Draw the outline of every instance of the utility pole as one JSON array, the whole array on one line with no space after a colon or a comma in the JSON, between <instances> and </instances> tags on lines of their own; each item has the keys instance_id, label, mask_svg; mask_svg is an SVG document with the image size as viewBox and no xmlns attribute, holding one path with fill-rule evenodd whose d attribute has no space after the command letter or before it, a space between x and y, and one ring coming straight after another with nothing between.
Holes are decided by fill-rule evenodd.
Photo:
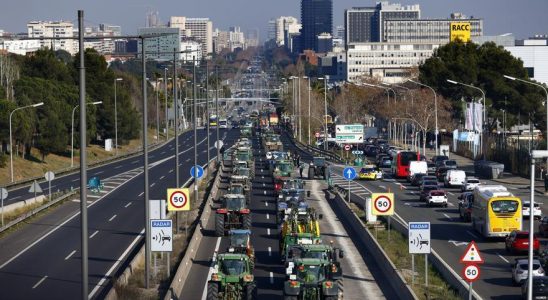
<instances>
[{"instance_id":1,"label":"utility pole","mask_svg":"<svg viewBox=\"0 0 548 300\"><path fill-rule=\"evenodd\" d=\"M179 107L178 109L177 88L177 74L176 65L177 61L176 60L177 50L178 49L174 48L173 63L173 84L174 112L174 116L175 148L175 162L176 184L177 189L180 187L179 182L180 184L179 177L179 150L178 129L179 125L178 124L178 113Z\"/></svg>"},{"instance_id":2,"label":"utility pole","mask_svg":"<svg viewBox=\"0 0 548 300\"><path fill-rule=\"evenodd\" d=\"M198 199L198 182L197 177L198 173L197 166L198 164L197 159L198 155L197 150L197 101L196 94L197 96L196 85L196 65L195 56L193 56L193 95L194 99L193 104L193 113L194 141L194 200L197 201Z\"/></svg>"},{"instance_id":3,"label":"utility pole","mask_svg":"<svg viewBox=\"0 0 548 300\"><path fill-rule=\"evenodd\" d=\"M216 99L215 104L216 108L216 115L219 116L218 104L218 100L219 82L220 78L219 77L218 70L218 66L215 66L216 74ZM216 145L218 146L219 136L219 126L217 126L216 131ZM217 153L217 163L220 163L220 148L221 147L216 147Z\"/></svg>"},{"instance_id":4,"label":"utility pole","mask_svg":"<svg viewBox=\"0 0 548 300\"><path fill-rule=\"evenodd\" d=\"M146 68L145 38L141 36L142 46L141 44L142 58L142 82L143 104L143 146L144 168L144 187L145 217L145 288L149 289L150 267L150 232L149 199L149 188L148 165L148 151L147 116L147 91Z\"/></svg>"}]
</instances>

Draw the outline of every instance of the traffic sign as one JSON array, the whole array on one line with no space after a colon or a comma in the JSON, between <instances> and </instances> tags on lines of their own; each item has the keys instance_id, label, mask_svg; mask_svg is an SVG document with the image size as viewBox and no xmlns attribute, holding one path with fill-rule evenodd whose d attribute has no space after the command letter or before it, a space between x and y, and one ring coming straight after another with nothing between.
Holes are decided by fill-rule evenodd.
<instances>
[{"instance_id":1,"label":"traffic sign","mask_svg":"<svg viewBox=\"0 0 548 300\"><path fill-rule=\"evenodd\" d=\"M7 189L3 188L0 188L0 198L3 200L7 198L8 197L8 193Z\"/></svg>"},{"instance_id":2,"label":"traffic sign","mask_svg":"<svg viewBox=\"0 0 548 300\"><path fill-rule=\"evenodd\" d=\"M42 190L40 186L36 180L31 184L31 185L28 192L31 193L42 193Z\"/></svg>"},{"instance_id":3,"label":"traffic sign","mask_svg":"<svg viewBox=\"0 0 548 300\"><path fill-rule=\"evenodd\" d=\"M336 125L336 133L339 134L339 133L344 134L363 134L364 130L364 125L358 124L348 124L344 125Z\"/></svg>"},{"instance_id":4,"label":"traffic sign","mask_svg":"<svg viewBox=\"0 0 548 300\"><path fill-rule=\"evenodd\" d=\"M358 155L362 155L363 153L363 151L359 150L354 150L353 149L352 154Z\"/></svg>"},{"instance_id":5,"label":"traffic sign","mask_svg":"<svg viewBox=\"0 0 548 300\"><path fill-rule=\"evenodd\" d=\"M222 140L217 140L214 145L216 149L220 149L222 148L224 144Z\"/></svg>"},{"instance_id":6,"label":"traffic sign","mask_svg":"<svg viewBox=\"0 0 548 300\"><path fill-rule=\"evenodd\" d=\"M319 138L320 137L320 133L318 132L316 132L315 135L316 138Z\"/></svg>"},{"instance_id":7,"label":"traffic sign","mask_svg":"<svg viewBox=\"0 0 548 300\"><path fill-rule=\"evenodd\" d=\"M350 124L346 125L336 125L336 135L335 137L337 142L342 143L362 143L364 134L364 126L360 124Z\"/></svg>"},{"instance_id":8,"label":"traffic sign","mask_svg":"<svg viewBox=\"0 0 548 300\"><path fill-rule=\"evenodd\" d=\"M190 201L189 192L188 188L178 188L174 189L168 189L167 191L168 207L168 211L186 211L190 210Z\"/></svg>"},{"instance_id":9,"label":"traffic sign","mask_svg":"<svg viewBox=\"0 0 548 300\"><path fill-rule=\"evenodd\" d=\"M344 150L346 151L350 151L352 147L352 146L347 144L347 145L344 146Z\"/></svg>"},{"instance_id":10,"label":"traffic sign","mask_svg":"<svg viewBox=\"0 0 548 300\"><path fill-rule=\"evenodd\" d=\"M55 178L55 174L53 172L49 171L45 173L45 176L44 176L47 181L51 181Z\"/></svg>"},{"instance_id":11,"label":"traffic sign","mask_svg":"<svg viewBox=\"0 0 548 300\"><path fill-rule=\"evenodd\" d=\"M464 280L468 282L472 282L475 281L479 278L480 274L480 269L477 265L473 264L467 264L469 265L465 265L462 271L462 275Z\"/></svg>"},{"instance_id":12,"label":"traffic sign","mask_svg":"<svg viewBox=\"0 0 548 300\"><path fill-rule=\"evenodd\" d=\"M151 219L150 222L151 228L150 232L151 238L151 251L156 252L171 252L172 250L173 237L172 220L168 219Z\"/></svg>"},{"instance_id":13,"label":"traffic sign","mask_svg":"<svg viewBox=\"0 0 548 300\"><path fill-rule=\"evenodd\" d=\"M371 198L372 196L372 206L373 210L372 211L373 215L393 215L394 213L394 194L392 193L372 193Z\"/></svg>"},{"instance_id":14,"label":"traffic sign","mask_svg":"<svg viewBox=\"0 0 548 300\"><path fill-rule=\"evenodd\" d=\"M202 167L198 165L196 166L195 166L191 167L190 171L191 177L195 177L195 167L197 168L196 174L197 173L196 179L200 179L203 175L204 172L203 167Z\"/></svg>"},{"instance_id":15,"label":"traffic sign","mask_svg":"<svg viewBox=\"0 0 548 300\"><path fill-rule=\"evenodd\" d=\"M467 264L474 263L478 264L479 263L484 263L484 261L474 241L471 241L468 245L468 246L463 256L461 257L460 262L463 263Z\"/></svg>"},{"instance_id":16,"label":"traffic sign","mask_svg":"<svg viewBox=\"0 0 548 300\"><path fill-rule=\"evenodd\" d=\"M409 222L408 231L409 254L429 254L431 251L430 228L430 222Z\"/></svg>"},{"instance_id":17,"label":"traffic sign","mask_svg":"<svg viewBox=\"0 0 548 300\"><path fill-rule=\"evenodd\" d=\"M345 179L349 180L353 180L357 175L355 169L351 167L345 167L343 171L343 175Z\"/></svg>"}]
</instances>

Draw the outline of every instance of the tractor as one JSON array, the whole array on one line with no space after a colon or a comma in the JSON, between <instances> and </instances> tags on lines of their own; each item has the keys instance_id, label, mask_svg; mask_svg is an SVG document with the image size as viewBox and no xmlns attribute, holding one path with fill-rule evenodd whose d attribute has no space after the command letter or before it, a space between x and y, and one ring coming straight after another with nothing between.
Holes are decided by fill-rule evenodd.
<instances>
[{"instance_id":1,"label":"tractor","mask_svg":"<svg viewBox=\"0 0 548 300\"><path fill-rule=\"evenodd\" d=\"M238 300L243 299L248 300L257 299L257 292L253 274L252 266L249 258L246 254L236 253L225 253L217 255L213 272L210 279L207 284L207 300Z\"/></svg>"},{"instance_id":2,"label":"tractor","mask_svg":"<svg viewBox=\"0 0 548 300\"><path fill-rule=\"evenodd\" d=\"M244 189L245 190L249 192L251 189L251 170L248 168L234 168L232 174L230 178L230 183L240 183L243 185Z\"/></svg>"},{"instance_id":3,"label":"tractor","mask_svg":"<svg viewBox=\"0 0 548 300\"><path fill-rule=\"evenodd\" d=\"M342 293L340 289L338 280L342 277L342 271L328 260L312 258L298 258L291 262L286 269L286 273L290 278L284 282L284 289L283 291L285 300L331 300L342 299Z\"/></svg>"},{"instance_id":4,"label":"tractor","mask_svg":"<svg viewBox=\"0 0 548 300\"><path fill-rule=\"evenodd\" d=\"M316 176L321 178L326 179L326 171L327 165L326 161L324 157L314 157L312 162L309 164L308 175L308 179L314 179Z\"/></svg>"},{"instance_id":5,"label":"tractor","mask_svg":"<svg viewBox=\"0 0 548 300\"><path fill-rule=\"evenodd\" d=\"M301 258L311 258L325 260L330 262L335 268L332 268L332 271L336 269L337 270L334 275L336 277L342 277L342 271L338 260L344 257L344 251L339 248L335 248L331 245L323 244L297 244L289 246L286 250L284 260L285 262L285 267L295 266L291 264L294 260Z\"/></svg>"},{"instance_id":6,"label":"tractor","mask_svg":"<svg viewBox=\"0 0 548 300\"><path fill-rule=\"evenodd\" d=\"M247 205L247 202L244 195L238 194L225 194L222 199L222 203L221 208L216 209L215 230L216 236L224 236L226 230L233 229L251 229L251 217L250 210Z\"/></svg>"},{"instance_id":7,"label":"tractor","mask_svg":"<svg viewBox=\"0 0 548 300\"><path fill-rule=\"evenodd\" d=\"M280 242L280 255L282 259L282 263L286 257L286 253L292 246L297 245L302 245L321 244L322 242L321 238L311 233L290 233L283 236Z\"/></svg>"},{"instance_id":8,"label":"tractor","mask_svg":"<svg viewBox=\"0 0 548 300\"><path fill-rule=\"evenodd\" d=\"M227 191L227 194L239 194L244 195L246 199L246 202L249 206L250 202L250 194L249 190L246 190L244 184L243 184L239 182L234 182L234 181L230 183L230 184Z\"/></svg>"},{"instance_id":9,"label":"tractor","mask_svg":"<svg viewBox=\"0 0 548 300\"><path fill-rule=\"evenodd\" d=\"M250 241L251 237L251 231L246 229L233 229L229 230L228 234L230 238L230 243L228 251L230 253L236 253L245 254L249 257L251 268L253 271L255 263L255 253L254 249L251 245Z\"/></svg>"},{"instance_id":10,"label":"tractor","mask_svg":"<svg viewBox=\"0 0 548 300\"><path fill-rule=\"evenodd\" d=\"M293 173L294 167L292 162L287 160L279 160L281 161L276 161L274 165L273 176L275 179L281 177L291 177L292 173Z\"/></svg>"}]
</instances>

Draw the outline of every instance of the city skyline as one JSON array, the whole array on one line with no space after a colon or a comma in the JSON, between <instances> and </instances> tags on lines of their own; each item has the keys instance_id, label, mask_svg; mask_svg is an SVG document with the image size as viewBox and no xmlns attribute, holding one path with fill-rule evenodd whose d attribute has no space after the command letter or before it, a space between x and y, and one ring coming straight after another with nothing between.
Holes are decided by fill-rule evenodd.
<instances>
[{"instance_id":1,"label":"city skyline","mask_svg":"<svg viewBox=\"0 0 548 300\"><path fill-rule=\"evenodd\" d=\"M279 16L293 16L300 19L300 1L281 0L274 3L267 3L245 0L236 0L228 2L206 0L194 3L188 10L185 6L191 1L178 2L170 0L155 4L151 4L143 0L132 1L128 0L117 1L115 7L111 2L103 0L77 5L68 0L50 0L46 8L39 0L21 0L17 6L0 12L0 29L15 33L26 32L26 23L33 20L52 21L75 21L77 9L84 9L86 26L97 26L101 23L120 25L124 34L135 34L139 28L145 26L147 11L158 11L162 25L167 23L170 16L181 15L192 17L209 17L213 22L213 28L225 29L231 26L239 26L245 31L259 28L261 41L266 39L268 21ZM471 0L463 0L458 2L447 0L402 0L389 3L420 4L422 18L447 18L453 12L460 12L469 17L483 18L485 26L484 35L498 35L512 32L516 38L525 38L540 34L548 34L548 19L544 18L544 12L548 10L548 2L535 0L514 1L510 0L486 0L479 2ZM359 6L373 6L377 1L339 0L333 3L333 27L343 24L344 9ZM236 20L233 14L225 13L230 10L244 14ZM523 20L535 20L535 22L523 22Z\"/></svg>"}]
</instances>

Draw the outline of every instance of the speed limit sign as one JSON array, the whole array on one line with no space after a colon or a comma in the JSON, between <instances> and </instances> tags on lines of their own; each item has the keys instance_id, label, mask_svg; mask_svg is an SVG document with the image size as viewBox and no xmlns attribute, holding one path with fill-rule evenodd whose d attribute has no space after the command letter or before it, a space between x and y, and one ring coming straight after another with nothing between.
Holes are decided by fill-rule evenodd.
<instances>
[{"instance_id":1,"label":"speed limit sign","mask_svg":"<svg viewBox=\"0 0 548 300\"><path fill-rule=\"evenodd\" d=\"M189 192L188 188L184 188L180 189L168 189L167 191L168 207L168 211L186 211L190 210L190 203Z\"/></svg>"},{"instance_id":2,"label":"speed limit sign","mask_svg":"<svg viewBox=\"0 0 548 300\"><path fill-rule=\"evenodd\" d=\"M348 144L344 146L344 150L346 151L350 151L352 147L352 146Z\"/></svg>"},{"instance_id":3,"label":"speed limit sign","mask_svg":"<svg viewBox=\"0 0 548 300\"><path fill-rule=\"evenodd\" d=\"M468 282L472 282L478 279L480 275L480 269L477 265L473 264L469 264L464 267L462 273L464 281L465 280Z\"/></svg>"},{"instance_id":4,"label":"speed limit sign","mask_svg":"<svg viewBox=\"0 0 548 300\"><path fill-rule=\"evenodd\" d=\"M393 215L394 213L394 194L392 193L373 193L371 198L372 200L372 214L375 215Z\"/></svg>"}]
</instances>

